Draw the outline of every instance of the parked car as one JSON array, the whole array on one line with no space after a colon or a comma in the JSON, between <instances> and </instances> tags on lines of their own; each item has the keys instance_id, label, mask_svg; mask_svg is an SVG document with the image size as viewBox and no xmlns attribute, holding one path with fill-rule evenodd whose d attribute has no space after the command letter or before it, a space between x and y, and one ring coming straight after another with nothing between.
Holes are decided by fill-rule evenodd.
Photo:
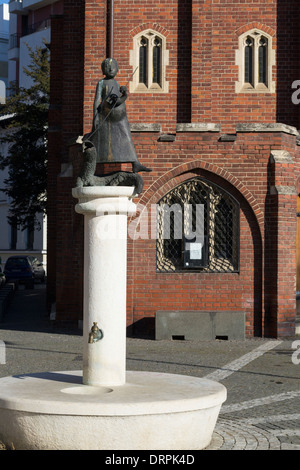
<instances>
[{"instance_id":1,"label":"parked car","mask_svg":"<svg viewBox=\"0 0 300 470\"><path fill-rule=\"evenodd\" d=\"M34 257L30 256L20 256L16 255L8 258L5 264L4 270L4 274L6 278L6 281L17 280L21 283L25 283L26 287L33 288L35 280L39 280L44 283L45 277L45 271L43 267L43 264Z\"/></svg>"},{"instance_id":2,"label":"parked car","mask_svg":"<svg viewBox=\"0 0 300 470\"><path fill-rule=\"evenodd\" d=\"M2 268L0 265L0 287L4 285L6 281L6 278L2 270Z\"/></svg>"}]
</instances>

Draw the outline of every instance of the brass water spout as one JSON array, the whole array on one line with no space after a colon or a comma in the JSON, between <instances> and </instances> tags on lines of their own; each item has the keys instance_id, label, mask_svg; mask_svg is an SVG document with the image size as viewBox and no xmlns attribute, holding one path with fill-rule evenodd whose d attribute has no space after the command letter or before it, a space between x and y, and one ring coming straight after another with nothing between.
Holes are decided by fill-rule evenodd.
<instances>
[{"instance_id":1,"label":"brass water spout","mask_svg":"<svg viewBox=\"0 0 300 470\"><path fill-rule=\"evenodd\" d=\"M93 325L89 334L89 344L95 343L103 338L103 334L102 330L98 328L97 323L98 322L93 322Z\"/></svg>"}]
</instances>

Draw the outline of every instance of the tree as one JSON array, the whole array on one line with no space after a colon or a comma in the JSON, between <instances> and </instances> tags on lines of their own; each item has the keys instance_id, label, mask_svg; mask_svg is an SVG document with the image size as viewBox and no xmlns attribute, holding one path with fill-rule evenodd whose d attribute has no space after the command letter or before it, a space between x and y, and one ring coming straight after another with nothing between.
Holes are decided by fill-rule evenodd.
<instances>
[{"instance_id":1,"label":"tree","mask_svg":"<svg viewBox=\"0 0 300 470\"><path fill-rule=\"evenodd\" d=\"M1 141L8 143L8 153L0 156L0 170L8 169L8 177L4 180L5 186L1 191L9 196L11 203L8 217L10 222L16 224L22 228L40 228L38 214L46 214L47 155L47 140L50 82L49 77L50 69L48 49L44 46L38 47L34 51L28 46L31 61L30 65L24 69L25 74L32 79L32 85L28 88L14 86L10 87L11 93L1 111L1 115L11 115L7 131Z\"/></svg>"}]
</instances>

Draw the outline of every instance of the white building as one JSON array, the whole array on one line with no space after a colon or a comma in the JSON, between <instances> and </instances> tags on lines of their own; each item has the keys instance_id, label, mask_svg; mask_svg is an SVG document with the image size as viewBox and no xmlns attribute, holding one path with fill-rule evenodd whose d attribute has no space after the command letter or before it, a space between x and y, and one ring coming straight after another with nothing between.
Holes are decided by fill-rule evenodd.
<instances>
[{"instance_id":1,"label":"white building","mask_svg":"<svg viewBox=\"0 0 300 470\"><path fill-rule=\"evenodd\" d=\"M16 226L9 224L7 219L9 212L10 201L6 194L0 191L0 262L3 266L8 257L17 254L25 254L37 257L46 266L46 218L40 216L39 220L41 224L41 230L34 230L33 232L28 230L22 230ZM0 119L0 152L2 153L7 152L7 144L2 142L1 137L9 131L5 127L5 123L6 119ZM0 189L4 187L4 181L7 176L7 170L5 171L0 171Z\"/></svg>"},{"instance_id":2,"label":"white building","mask_svg":"<svg viewBox=\"0 0 300 470\"><path fill-rule=\"evenodd\" d=\"M50 44L51 38L51 15L63 13L63 1L47 0L10 0L8 3L0 6L0 47L1 45L1 33L2 29L1 16L1 11L3 11L3 19L5 12L6 23L3 22L6 28L6 40L9 41L8 50L8 68L6 59L6 68L8 71L8 76L5 83L16 82L23 87L27 87L31 86L30 79L23 71L23 67L28 65L30 61L28 44L33 50L45 42ZM3 265L8 257L14 254L26 254L35 256L46 265L46 237L47 233L46 226L46 220L40 219L42 229L31 232L27 230L23 231L16 227L9 224L7 218L10 202L4 193L0 191L0 257ZM7 151L5 145L1 140L1 135L7 132L5 125L7 118L3 117L0 121L0 152ZM0 172L0 189L3 188L6 176L6 172ZM2 57L0 48L0 81L1 79L1 63ZM0 97L1 95L1 81L0 83ZM5 30L3 25L3 35Z\"/></svg>"},{"instance_id":3,"label":"white building","mask_svg":"<svg viewBox=\"0 0 300 470\"><path fill-rule=\"evenodd\" d=\"M8 84L8 54L9 32L9 4L4 4L0 6L0 103L5 103L6 92L6 88Z\"/></svg>"}]
</instances>

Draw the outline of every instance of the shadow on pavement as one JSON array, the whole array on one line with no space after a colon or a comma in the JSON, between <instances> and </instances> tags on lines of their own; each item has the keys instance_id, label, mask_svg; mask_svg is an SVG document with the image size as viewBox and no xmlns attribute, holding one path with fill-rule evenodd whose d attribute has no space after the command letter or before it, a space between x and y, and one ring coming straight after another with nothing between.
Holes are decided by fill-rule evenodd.
<instances>
[{"instance_id":1,"label":"shadow on pavement","mask_svg":"<svg viewBox=\"0 0 300 470\"><path fill-rule=\"evenodd\" d=\"M0 329L5 330L33 331L40 332L45 332L69 334L82 334L79 330L75 329L69 330L57 327L50 319L46 309L46 284L42 284L36 283L33 289L25 289L25 287L21 285L16 289L12 299L2 320L0 323Z\"/></svg>"}]
</instances>

